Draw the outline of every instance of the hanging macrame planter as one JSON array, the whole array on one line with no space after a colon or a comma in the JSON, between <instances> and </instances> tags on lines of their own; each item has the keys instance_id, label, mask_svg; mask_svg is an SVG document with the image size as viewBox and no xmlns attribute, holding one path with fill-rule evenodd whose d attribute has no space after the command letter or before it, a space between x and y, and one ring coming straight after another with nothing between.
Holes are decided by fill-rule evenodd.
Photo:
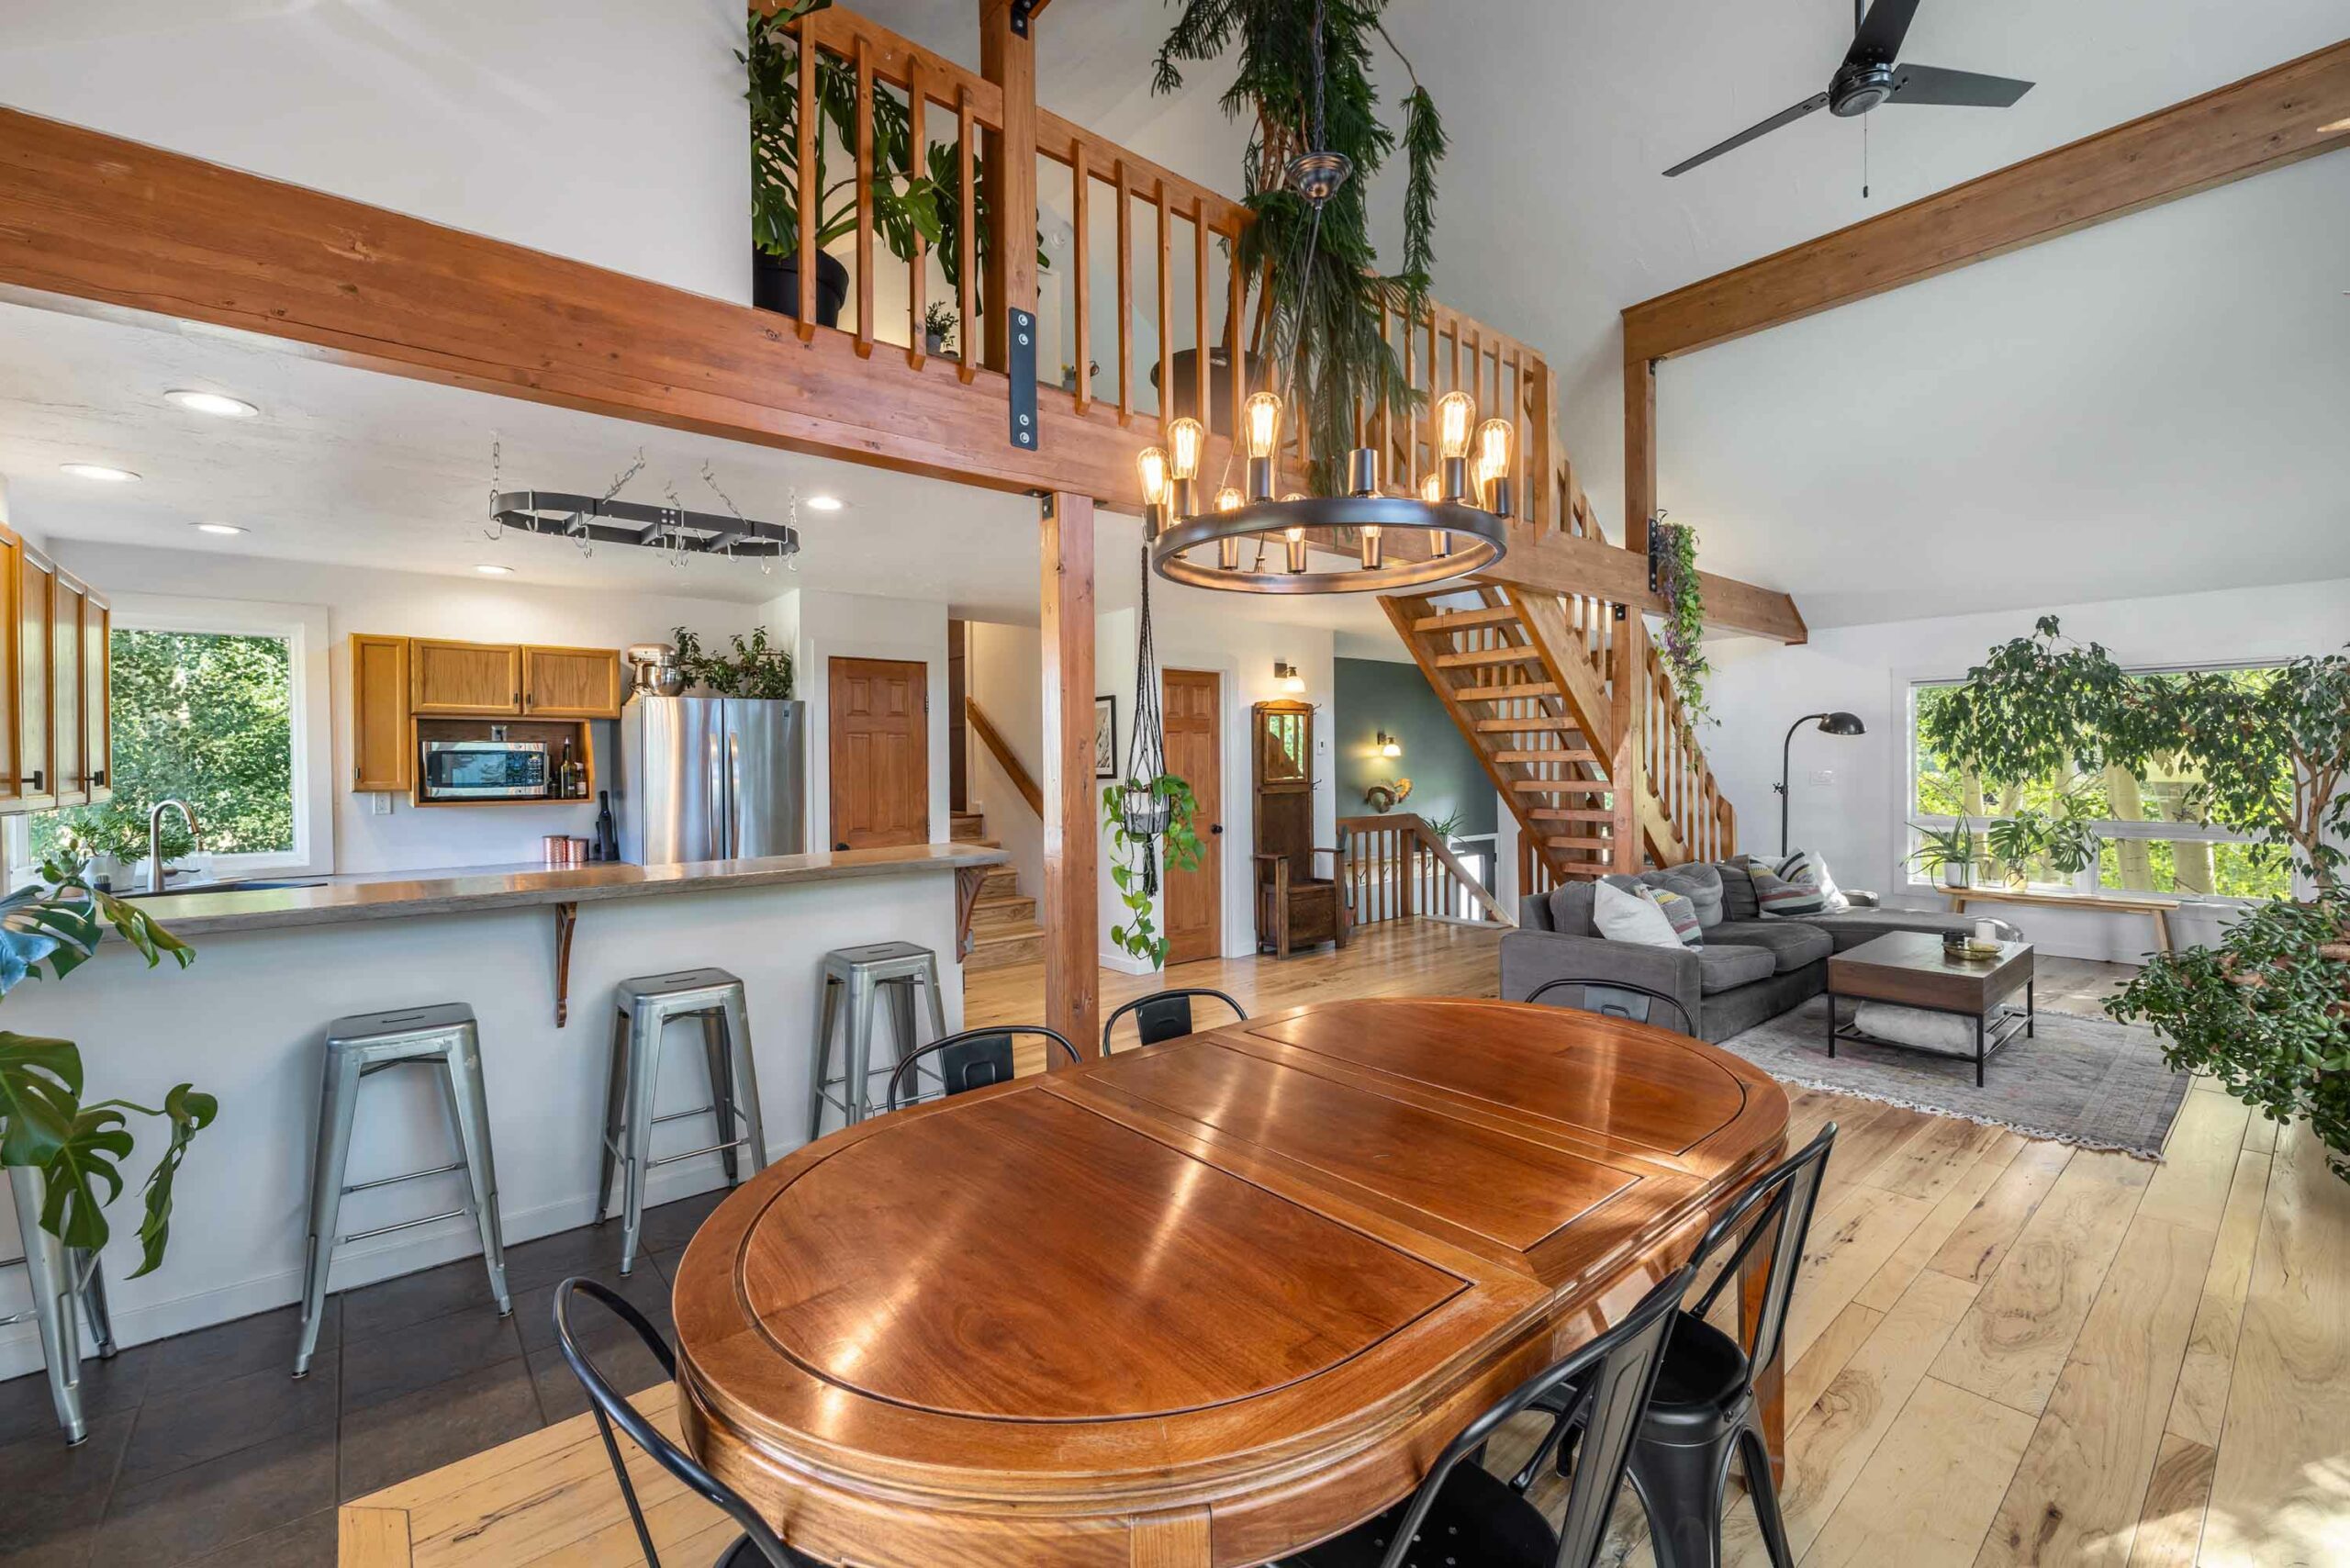
<instances>
[{"instance_id":1,"label":"hanging macrame planter","mask_svg":"<svg viewBox=\"0 0 2350 1568\"><path fill-rule=\"evenodd\" d=\"M1162 705L1155 661L1147 547L1142 579L1136 664L1136 688L1134 722L1119 817L1125 834L1140 844L1143 891L1153 896L1158 891L1157 841L1166 834L1172 821L1173 803L1158 785L1165 771Z\"/></svg>"}]
</instances>

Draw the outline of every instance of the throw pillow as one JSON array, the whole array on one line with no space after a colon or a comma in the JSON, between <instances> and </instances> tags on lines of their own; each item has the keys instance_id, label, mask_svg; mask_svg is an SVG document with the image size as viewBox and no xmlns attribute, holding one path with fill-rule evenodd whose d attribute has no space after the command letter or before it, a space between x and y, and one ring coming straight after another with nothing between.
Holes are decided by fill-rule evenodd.
<instances>
[{"instance_id":1,"label":"throw pillow","mask_svg":"<svg viewBox=\"0 0 2350 1568\"><path fill-rule=\"evenodd\" d=\"M1787 918L1824 913L1826 898L1817 886L1786 880L1771 868L1760 864L1750 864L1748 870L1759 906L1759 913L1762 918Z\"/></svg>"},{"instance_id":2,"label":"throw pillow","mask_svg":"<svg viewBox=\"0 0 2350 1568\"><path fill-rule=\"evenodd\" d=\"M1850 899L1839 889L1824 859L1814 852L1798 851L1789 856L1777 866L1776 874L1785 880L1800 884L1807 883L1818 887L1825 899L1824 913L1844 913L1852 907Z\"/></svg>"},{"instance_id":3,"label":"throw pillow","mask_svg":"<svg viewBox=\"0 0 2350 1568\"><path fill-rule=\"evenodd\" d=\"M1628 891L1605 881L1595 883L1595 920L1601 935L1607 940L1681 950L1683 945L1665 913L1643 892Z\"/></svg>"},{"instance_id":4,"label":"throw pillow","mask_svg":"<svg viewBox=\"0 0 2350 1568\"><path fill-rule=\"evenodd\" d=\"M1683 945L1694 948L1703 946L1703 928L1697 906L1689 897L1664 888L1651 886L1642 889L1647 896L1663 912Z\"/></svg>"}]
</instances>

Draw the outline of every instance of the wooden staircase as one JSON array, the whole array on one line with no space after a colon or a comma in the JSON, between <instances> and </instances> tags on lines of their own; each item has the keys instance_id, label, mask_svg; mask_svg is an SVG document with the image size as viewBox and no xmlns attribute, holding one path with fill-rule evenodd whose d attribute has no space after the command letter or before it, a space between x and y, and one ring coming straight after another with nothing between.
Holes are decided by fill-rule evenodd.
<instances>
[{"instance_id":1,"label":"wooden staircase","mask_svg":"<svg viewBox=\"0 0 2350 1568\"><path fill-rule=\"evenodd\" d=\"M1625 637L1613 605L1588 596L1545 594L1483 583L1466 588L1383 599L1391 621L1516 819L1520 837L1521 888L1530 892L1566 880L1735 853L1734 812L1718 790L1666 674L1642 638ZM1630 779L1613 777L1620 728L1632 732ZM1622 689L1626 647L1639 649L1637 678Z\"/></svg>"},{"instance_id":2,"label":"wooden staircase","mask_svg":"<svg viewBox=\"0 0 2350 1568\"><path fill-rule=\"evenodd\" d=\"M974 908L971 952L963 959L966 970L990 969L1040 960L1043 955L1044 934L1036 917L1036 900L1020 892L1016 870L1007 865L990 868ZM980 812L953 812L952 837L957 842L997 846L986 834L985 817Z\"/></svg>"}]
</instances>

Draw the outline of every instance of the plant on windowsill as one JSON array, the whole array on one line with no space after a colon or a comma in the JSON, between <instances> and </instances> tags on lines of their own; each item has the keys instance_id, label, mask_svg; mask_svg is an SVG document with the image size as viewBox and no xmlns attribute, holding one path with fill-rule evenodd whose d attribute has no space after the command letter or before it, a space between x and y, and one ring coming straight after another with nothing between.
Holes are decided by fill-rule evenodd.
<instances>
[{"instance_id":1,"label":"plant on windowsill","mask_svg":"<svg viewBox=\"0 0 2350 1568\"><path fill-rule=\"evenodd\" d=\"M2350 656L2304 656L2258 677L2207 672L2132 678L2097 644L2064 639L2056 618L2038 621L2032 636L2003 644L1934 710L1920 739L1958 766L1975 767L1990 781L2021 780L2073 766L2088 774L2109 765L2141 772L2155 758L2174 758L2200 776L2186 804L2202 820L2253 836L2255 857L2288 860L2313 890L2310 899L2276 898L2248 910L2211 946L2158 954L2103 1008L2119 1022L2147 1022L2161 1031L2165 1058L2175 1070L2210 1071L2234 1094L2277 1121L2307 1115L2339 1176L2350 1181L2350 890L2344 889L2343 840L2350 837Z\"/></svg>"},{"instance_id":2,"label":"plant on windowsill","mask_svg":"<svg viewBox=\"0 0 2350 1568\"><path fill-rule=\"evenodd\" d=\"M190 1141L217 1115L218 1100L185 1082L170 1090L159 1109L119 1099L84 1103L84 1058L74 1042L0 1031L0 1166L39 1170L45 1186L39 1225L67 1247L96 1251L111 1235L105 1209L124 1189L123 1165L136 1148L126 1112L165 1120L169 1140L145 1183L141 1262L132 1278L150 1272L162 1262L168 1242L174 1180ZM38 880L0 900L0 997L29 978L60 982L93 957L108 925L155 968L166 953L184 969L195 952L137 906L89 886L78 859L44 861Z\"/></svg>"},{"instance_id":3,"label":"plant on windowsill","mask_svg":"<svg viewBox=\"0 0 2350 1568\"><path fill-rule=\"evenodd\" d=\"M1921 845L1908 857L1930 876L1938 875L1943 886L1959 890L1969 887L1975 857L1974 831L1963 816L1947 828L1934 828L1912 822L1909 825L1921 835Z\"/></svg>"},{"instance_id":4,"label":"plant on windowsill","mask_svg":"<svg viewBox=\"0 0 2350 1568\"><path fill-rule=\"evenodd\" d=\"M923 323L925 353L935 356L945 356L954 352L954 339L958 324L957 313L943 302L932 302L925 309Z\"/></svg>"},{"instance_id":5,"label":"plant on windowsill","mask_svg":"<svg viewBox=\"0 0 2350 1568\"><path fill-rule=\"evenodd\" d=\"M1694 526L1666 523L1661 510L1650 525L1658 570L1658 588L1669 605L1656 644L1660 659L1673 681L1688 730L1712 721L1705 689L1711 667L1703 649L1704 609L1700 574L1696 563L1696 534Z\"/></svg>"},{"instance_id":6,"label":"plant on windowsill","mask_svg":"<svg viewBox=\"0 0 2350 1568\"><path fill-rule=\"evenodd\" d=\"M2059 876L2075 877L2097 860L2101 842L2079 792L2069 790L2049 812L2031 807L2021 807L2013 817L1993 823L1986 836L1993 860L2007 865L2009 883L2019 889L2028 886L2031 864L2042 861Z\"/></svg>"},{"instance_id":7,"label":"plant on windowsill","mask_svg":"<svg viewBox=\"0 0 2350 1568\"><path fill-rule=\"evenodd\" d=\"M717 696L789 701L795 692L794 655L786 648L770 646L763 625L755 628L747 640L739 633L731 636L733 656L704 653L699 636L682 625L672 629L677 666L688 689L701 688Z\"/></svg>"},{"instance_id":8,"label":"plant on windowsill","mask_svg":"<svg viewBox=\"0 0 2350 1568\"><path fill-rule=\"evenodd\" d=\"M1157 856L1162 844L1166 870L1192 870L1200 864L1203 850L1192 823L1197 801L1189 784L1178 776L1162 773L1153 779L1111 784L1102 792L1103 823L1111 834L1114 859L1110 874L1128 916L1110 931L1113 942L1132 957L1147 961L1153 969L1163 968L1169 944L1157 925L1153 906L1158 890Z\"/></svg>"}]
</instances>

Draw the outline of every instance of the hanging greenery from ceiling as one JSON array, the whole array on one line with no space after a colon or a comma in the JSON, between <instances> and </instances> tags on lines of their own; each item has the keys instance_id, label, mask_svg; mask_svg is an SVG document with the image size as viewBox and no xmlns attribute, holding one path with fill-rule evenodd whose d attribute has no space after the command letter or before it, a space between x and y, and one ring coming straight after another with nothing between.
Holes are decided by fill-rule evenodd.
<instances>
[{"instance_id":1,"label":"hanging greenery from ceiling","mask_svg":"<svg viewBox=\"0 0 2350 1568\"><path fill-rule=\"evenodd\" d=\"M1657 589L1668 604L1657 643L1658 655L1673 680L1684 719L1691 727L1713 722L1705 688L1711 667L1703 648L1704 613L1701 579L1696 562L1696 533L1693 525L1666 523L1661 510L1650 522L1651 551L1657 568Z\"/></svg>"},{"instance_id":2,"label":"hanging greenery from ceiling","mask_svg":"<svg viewBox=\"0 0 2350 1568\"><path fill-rule=\"evenodd\" d=\"M1382 406L1406 415L1418 398L1381 330L1382 308L1416 319L1426 304L1432 269L1436 174L1447 146L1437 107L1382 26L1386 0L1185 0L1157 57L1154 91L1169 95L1182 87L1181 63L1213 62L1237 44L1237 73L1221 101L1227 115L1255 118L1245 162L1246 202L1256 217L1241 237L1237 263L1252 279L1272 266L1270 322L1251 345L1272 359L1285 403L1304 409L1315 492L1334 493L1345 454L1357 442L1357 421ZM1398 133L1382 119L1371 70L1374 43L1402 64L1412 84L1403 101L1402 145L1407 158L1402 269L1382 274L1370 233L1367 189L1399 143ZM1340 152L1352 162L1353 174L1317 212L1284 183L1290 160L1307 151Z\"/></svg>"}]
</instances>

